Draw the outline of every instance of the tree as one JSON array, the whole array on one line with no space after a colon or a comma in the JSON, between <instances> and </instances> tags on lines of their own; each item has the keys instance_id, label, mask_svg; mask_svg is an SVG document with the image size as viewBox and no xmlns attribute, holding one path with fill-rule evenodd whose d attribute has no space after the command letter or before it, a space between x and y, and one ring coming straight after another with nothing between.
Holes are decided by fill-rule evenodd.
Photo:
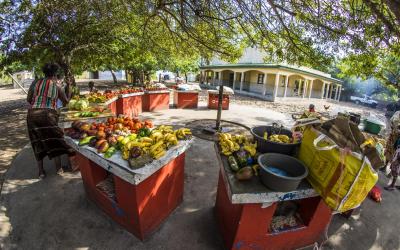
<instances>
[{"instance_id":1,"label":"tree","mask_svg":"<svg viewBox=\"0 0 400 250\"><path fill-rule=\"evenodd\" d=\"M50 61L57 62L64 72L67 81L74 81L74 74L90 67L85 59L100 54L108 49L109 45L124 31L120 14L124 11L124 6L115 1L85 0L58 1L50 0L37 2L31 1L18 0L2 2L1 25L3 38L1 46L7 58L3 61L4 65L14 61L19 61L30 66L41 64Z\"/></svg>"}]
</instances>

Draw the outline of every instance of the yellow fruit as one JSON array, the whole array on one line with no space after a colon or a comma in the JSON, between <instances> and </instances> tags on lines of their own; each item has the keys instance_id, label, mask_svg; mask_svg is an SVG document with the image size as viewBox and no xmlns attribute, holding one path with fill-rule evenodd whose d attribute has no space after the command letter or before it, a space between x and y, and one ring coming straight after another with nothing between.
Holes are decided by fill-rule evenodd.
<instances>
[{"instance_id":1,"label":"yellow fruit","mask_svg":"<svg viewBox=\"0 0 400 250\"><path fill-rule=\"evenodd\" d=\"M160 158L166 154L166 152L167 151L163 150L161 151L152 157L156 158L154 159L159 159Z\"/></svg>"}]
</instances>

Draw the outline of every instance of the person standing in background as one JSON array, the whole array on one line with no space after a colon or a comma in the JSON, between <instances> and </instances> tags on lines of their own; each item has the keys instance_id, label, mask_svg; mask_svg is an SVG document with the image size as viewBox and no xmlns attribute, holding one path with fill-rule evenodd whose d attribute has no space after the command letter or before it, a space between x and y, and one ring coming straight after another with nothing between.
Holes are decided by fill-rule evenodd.
<instances>
[{"instance_id":1,"label":"person standing in background","mask_svg":"<svg viewBox=\"0 0 400 250\"><path fill-rule=\"evenodd\" d=\"M73 155L75 154L73 149L68 146L64 140L64 135L63 131L58 125L57 100L60 99L64 107L69 102L70 96L66 96L64 92L57 83L57 73L60 67L56 64L47 63L42 70L45 77L34 81L30 86L27 97L27 101L30 105L27 116L27 122L28 132L33 151L36 159L39 172L39 178L44 178L46 175L43 165L43 160L47 155L50 159L54 159L55 167L57 172L62 171L60 156L64 154ZM72 93L69 90L69 85L68 81L66 87L67 93Z\"/></svg>"}]
</instances>

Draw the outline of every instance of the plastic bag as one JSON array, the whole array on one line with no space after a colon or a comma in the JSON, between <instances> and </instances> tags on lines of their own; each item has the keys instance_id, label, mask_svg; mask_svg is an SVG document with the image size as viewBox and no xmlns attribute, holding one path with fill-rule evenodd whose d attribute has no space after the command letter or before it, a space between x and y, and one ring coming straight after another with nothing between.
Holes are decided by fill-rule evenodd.
<instances>
[{"instance_id":1,"label":"plastic bag","mask_svg":"<svg viewBox=\"0 0 400 250\"><path fill-rule=\"evenodd\" d=\"M341 148L331 139L321 132L309 126L303 134L303 138L299 153L299 159L308 167L309 171L308 180L313 187L321 196L327 205L334 210L341 212L345 212L358 206L365 199L369 192L376 183L378 179L378 174L372 167L368 158L356 152Z\"/></svg>"}]
</instances>

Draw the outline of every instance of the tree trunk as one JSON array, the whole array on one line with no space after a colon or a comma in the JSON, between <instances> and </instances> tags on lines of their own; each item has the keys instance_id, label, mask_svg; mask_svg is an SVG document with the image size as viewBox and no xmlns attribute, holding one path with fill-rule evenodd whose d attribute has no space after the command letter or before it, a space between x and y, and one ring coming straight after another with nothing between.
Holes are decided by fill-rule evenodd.
<instances>
[{"instance_id":1,"label":"tree trunk","mask_svg":"<svg viewBox=\"0 0 400 250\"><path fill-rule=\"evenodd\" d=\"M189 82L188 81L188 77L186 72L184 73L185 77L185 83Z\"/></svg>"},{"instance_id":2,"label":"tree trunk","mask_svg":"<svg viewBox=\"0 0 400 250\"><path fill-rule=\"evenodd\" d=\"M109 67L109 71L110 71L113 78L114 85L115 84L117 84L117 78L114 71L110 68Z\"/></svg>"}]
</instances>

